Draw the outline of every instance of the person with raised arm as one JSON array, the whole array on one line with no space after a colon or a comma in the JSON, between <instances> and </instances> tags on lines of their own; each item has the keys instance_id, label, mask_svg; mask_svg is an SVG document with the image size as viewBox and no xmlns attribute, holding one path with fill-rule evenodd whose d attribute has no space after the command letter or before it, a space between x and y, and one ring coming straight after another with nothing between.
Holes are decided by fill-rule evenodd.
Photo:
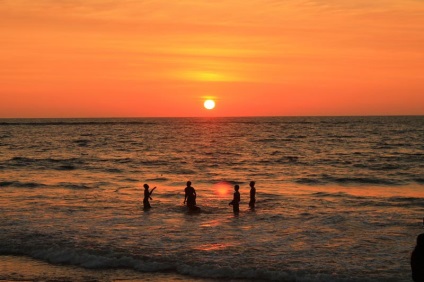
<instances>
[{"instance_id":1,"label":"person with raised arm","mask_svg":"<svg viewBox=\"0 0 424 282\"><path fill-rule=\"evenodd\" d=\"M149 186L148 184L144 184L143 186L145 190L144 191L144 197L143 202L144 210L147 210L151 208L151 206L149 200L149 199L152 200L152 198L151 196L153 192L156 188L157 187L151 188L153 189L149 191Z\"/></svg>"}]
</instances>

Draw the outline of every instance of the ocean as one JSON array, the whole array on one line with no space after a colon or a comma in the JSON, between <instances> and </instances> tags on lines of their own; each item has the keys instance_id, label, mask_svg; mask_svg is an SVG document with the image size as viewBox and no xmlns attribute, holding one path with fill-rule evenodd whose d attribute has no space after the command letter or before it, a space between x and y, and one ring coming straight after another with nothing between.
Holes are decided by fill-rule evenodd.
<instances>
[{"instance_id":1,"label":"ocean","mask_svg":"<svg viewBox=\"0 0 424 282\"><path fill-rule=\"evenodd\" d=\"M411 281L409 259L418 234L423 233L424 201L424 116L398 117L268 117L210 118L60 119L0 119L0 265L0 280L75 281L327 281ZM185 183L190 180L197 193L197 204L201 209L201 213L190 213L183 204ZM143 211L143 187L145 183L157 189L152 193L151 210ZM240 185L240 214L234 214L230 205L235 184ZM248 206L250 181L256 181L256 209L250 210Z\"/></svg>"}]
</instances>

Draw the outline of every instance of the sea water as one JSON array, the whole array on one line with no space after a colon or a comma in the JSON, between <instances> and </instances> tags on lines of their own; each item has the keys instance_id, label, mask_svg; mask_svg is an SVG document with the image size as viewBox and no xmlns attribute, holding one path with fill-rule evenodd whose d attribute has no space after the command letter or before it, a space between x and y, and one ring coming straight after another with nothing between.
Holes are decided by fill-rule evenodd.
<instances>
[{"instance_id":1,"label":"sea water","mask_svg":"<svg viewBox=\"0 0 424 282\"><path fill-rule=\"evenodd\" d=\"M93 271L129 270L128 280L136 273L142 278L153 273L171 273L197 278L291 281L411 281L409 259L417 235L423 232L424 202L424 117L286 117L254 118L171 118L127 119L0 119L0 255L28 257L60 266L65 265ZM185 182L192 181L201 213L190 213L183 205ZM143 183L157 188L152 195L152 210L142 211ZM233 214L230 205L235 184L240 184L241 202L239 214ZM256 209L249 210L249 183L256 180L257 198ZM0 272L0 279L13 280L17 273ZM57 279L46 274L35 278L39 280Z\"/></svg>"}]
</instances>

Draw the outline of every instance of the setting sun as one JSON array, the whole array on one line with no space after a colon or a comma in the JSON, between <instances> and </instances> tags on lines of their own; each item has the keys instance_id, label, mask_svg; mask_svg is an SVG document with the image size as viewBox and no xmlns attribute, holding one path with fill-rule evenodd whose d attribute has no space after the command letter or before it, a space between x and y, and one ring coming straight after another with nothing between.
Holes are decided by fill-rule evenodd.
<instances>
[{"instance_id":1,"label":"setting sun","mask_svg":"<svg viewBox=\"0 0 424 282\"><path fill-rule=\"evenodd\" d=\"M204 103L204 107L209 110L213 109L214 107L215 109L215 102L212 100L206 100Z\"/></svg>"}]
</instances>

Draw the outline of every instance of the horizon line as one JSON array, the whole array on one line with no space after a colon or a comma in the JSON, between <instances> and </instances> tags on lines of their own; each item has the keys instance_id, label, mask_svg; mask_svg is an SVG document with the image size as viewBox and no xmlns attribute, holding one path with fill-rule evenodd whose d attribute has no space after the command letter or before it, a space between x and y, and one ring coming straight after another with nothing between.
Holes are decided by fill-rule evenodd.
<instances>
[{"instance_id":1,"label":"horizon line","mask_svg":"<svg viewBox=\"0 0 424 282\"><path fill-rule=\"evenodd\" d=\"M67 119L143 119L147 119L184 118L270 118L291 117L289 118L298 117L420 117L424 116L424 114L389 114L385 115L377 114L370 114L366 115L280 115L282 116L276 115L265 116L261 115L255 116L254 115L250 116L150 116L128 117L111 116L109 117L102 116L96 117L0 117L0 120L5 119Z\"/></svg>"}]
</instances>

